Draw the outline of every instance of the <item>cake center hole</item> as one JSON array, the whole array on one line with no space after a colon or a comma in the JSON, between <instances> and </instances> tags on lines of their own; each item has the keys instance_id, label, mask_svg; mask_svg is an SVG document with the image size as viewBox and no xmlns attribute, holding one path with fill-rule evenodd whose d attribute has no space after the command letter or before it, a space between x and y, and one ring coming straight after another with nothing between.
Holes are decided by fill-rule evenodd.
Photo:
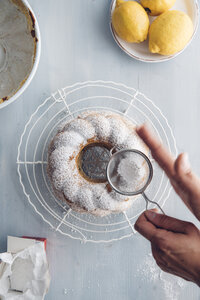
<instances>
[{"instance_id":1,"label":"cake center hole","mask_svg":"<svg viewBox=\"0 0 200 300\"><path fill-rule=\"evenodd\" d=\"M107 176L106 171L108 163L110 159L110 148L108 145L104 144L97 143L93 143L88 145L84 147L80 154L79 159L79 167L81 172L84 177L90 181L95 182L106 182L107 180Z\"/></svg>"},{"instance_id":2,"label":"cake center hole","mask_svg":"<svg viewBox=\"0 0 200 300\"><path fill-rule=\"evenodd\" d=\"M6 63L6 49L2 43L1 42L0 40L0 72L4 70Z\"/></svg>"}]
</instances>

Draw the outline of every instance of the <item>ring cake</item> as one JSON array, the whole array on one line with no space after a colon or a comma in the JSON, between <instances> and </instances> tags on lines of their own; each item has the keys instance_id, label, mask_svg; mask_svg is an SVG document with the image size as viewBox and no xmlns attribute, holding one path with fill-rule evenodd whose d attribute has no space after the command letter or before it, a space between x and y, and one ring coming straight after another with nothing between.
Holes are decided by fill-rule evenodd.
<instances>
[{"instance_id":1,"label":"ring cake","mask_svg":"<svg viewBox=\"0 0 200 300\"><path fill-rule=\"evenodd\" d=\"M72 120L67 122L57 133L49 145L48 156L48 163L47 170L53 189L55 196L70 206L74 210L78 212L87 212L94 215L103 216L107 215L113 212L121 212L127 210L132 204L137 196L129 197L118 194L111 188L105 176L106 172L106 167L109 160L111 149L137 149L148 155L149 150L138 136L135 131L136 126L126 118L120 115L110 112L100 112L90 111L81 114Z\"/></svg>"}]
</instances>

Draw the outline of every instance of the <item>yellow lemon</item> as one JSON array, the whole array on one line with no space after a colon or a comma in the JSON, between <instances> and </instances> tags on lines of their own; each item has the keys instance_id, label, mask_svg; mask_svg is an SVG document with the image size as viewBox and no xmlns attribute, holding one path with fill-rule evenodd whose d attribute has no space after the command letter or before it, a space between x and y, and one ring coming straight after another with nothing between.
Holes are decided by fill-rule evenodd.
<instances>
[{"instance_id":1,"label":"yellow lemon","mask_svg":"<svg viewBox=\"0 0 200 300\"><path fill-rule=\"evenodd\" d=\"M128 42L133 43L139 43L147 39L148 32L149 26L149 19L147 14L143 7L138 3L134 1L128 1L118 0L116 3L116 7L113 13L112 18L112 24L115 31L119 37Z\"/></svg>"},{"instance_id":2,"label":"yellow lemon","mask_svg":"<svg viewBox=\"0 0 200 300\"><path fill-rule=\"evenodd\" d=\"M174 4L176 0L140 0L141 4L147 12L149 15L154 16L161 15L159 14L163 13L171 8Z\"/></svg>"},{"instance_id":3,"label":"yellow lemon","mask_svg":"<svg viewBox=\"0 0 200 300\"><path fill-rule=\"evenodd\" d=\"M149 48L150 52L154 53L158 53L162 55L171 55L176 53L180 51L184 48L191 38L193 33L193 25L191 20L189 16L183 12L174 10L172 11L168 11L162 14L156 18L153 22L150 27L149 34Z\"/></svg>"}]
</instances>

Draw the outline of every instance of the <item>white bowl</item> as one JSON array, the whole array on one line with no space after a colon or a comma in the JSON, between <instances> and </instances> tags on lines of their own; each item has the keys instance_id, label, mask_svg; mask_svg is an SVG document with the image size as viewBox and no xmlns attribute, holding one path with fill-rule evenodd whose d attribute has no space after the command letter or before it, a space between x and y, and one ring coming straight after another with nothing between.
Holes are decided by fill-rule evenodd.
<instances>
[{"instance_id":1,"label":"white bowl","mask_svg":"<svg viewBox=\"0 0 200 300\"><path fill-rule=\"evenodd\" d=\"M171 59L175 57L185 50L192 40L196 32L198 27L199 17L199 8L198 1L196 0L176 0L175 4L172 8L172 10L179 10L184 12L188 14L193 22L194 30L193 34L190 40L183 50L173 55L165 56L151 53L148 48L148 40L138 44L136 43L128 43L119 38L113 29L111 20L113 12L115 8L116 2L116 0L112 0L111 6L110 9L110 26L113 37L119 47L127 54L133 58L138 60L140 61L154 63L159 62L163 62ZM150 17L150 22L151 24L155 17Z\"/></svg>"},{"instance_id":2,"label":"white bowl","mask_svg":"<svg viewBox=\"0 0 200 300\"><path fill-rule=\"evenodd\" d=\"M30 66L30 72L27 72L27 73L26 77L22 80L23 84L22 82L12 95L12 93L11 92L11 96L6 100L2 103L0 103L0 109L10 104L16 100L25 90L28 86L33 78L35 74L39 63L41 50L41 43L40 32L37 20L27 0L20 0L28 11L34 24L34 30L33 34L35 34L35 49L34 58L32 63ZM19 49L18 53L20 51ZM36 41L37 39L37 43Z\"/></svg>"}]
</instances>

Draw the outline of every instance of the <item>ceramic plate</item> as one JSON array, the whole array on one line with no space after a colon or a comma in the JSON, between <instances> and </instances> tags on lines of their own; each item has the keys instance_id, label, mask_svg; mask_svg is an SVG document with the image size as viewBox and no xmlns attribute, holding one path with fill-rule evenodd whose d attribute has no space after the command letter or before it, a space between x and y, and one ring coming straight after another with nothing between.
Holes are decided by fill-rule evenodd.
<instances>
[{"instance_id":1,"label":"ceramic plate","mask_svg":"<svg viewBox=\"0 0 200 300\"><path fill-rule=\"evenodd\" d=\"M40 54L40 34L38 24L36 19L27 1L28 0L0 0L0 109L11 103L19 97L27 87L31 81L36 71L39 62Z\"/></svg>"},{"instance_id":2,"label":"ceramic plate","mask_svg":"<svg viewBox=\"0 0 200 300\"><path fill-rule=\"evenodd\" d=\"M191 39L184 49L174 55L166 56L150 53L148 49L148 40L138 44L134 43L128 43L124 41L120 38L118 37L113 28L111 22L111 18L116 4L116 0L112 0L110 12L110 26L114 39L120 48L127 54L133 58L134 58L141 61L148 62L161 62L169 60L175 57L185 50L192 40L197 30L199 18L199 8L197 0L176 0L175 4L172 8L172 10L178 10L183 11L189 15L193 23L194 28L194 32L192 37ZM150 24L156 18L154 17L150 17Z\"/></svg>"}]
</instances>

